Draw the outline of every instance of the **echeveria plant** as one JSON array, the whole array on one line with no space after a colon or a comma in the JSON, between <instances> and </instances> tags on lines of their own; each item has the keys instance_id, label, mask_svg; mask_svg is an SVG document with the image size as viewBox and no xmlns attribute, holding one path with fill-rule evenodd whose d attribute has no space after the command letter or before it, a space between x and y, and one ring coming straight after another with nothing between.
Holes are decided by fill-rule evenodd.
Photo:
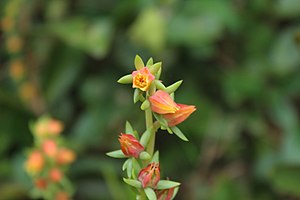
<instances>
[{"instance_id":1,"label":"echeveria plant","mask_svg":"<svg viewBox=\"0 0 300 200\"><path fill-rule=\"evenodd\" d=\"M126 122L124 133L120 133L119 140L121 149L107 153L107 155L116 158L124 158L126 159L123 165L122 169L127 172L127 177L123 178L124 182L133 187L136 194L136 199L142 200L146 199L155 200L170 200L175 197L179 189L180 183L169 180L162 180L160 174L159 151L154 152L155 140L155 136L158 129L167 130L168 133L174 134L184 141L189 141L177 126L179 124L185 120L197 109L192 105L179 104L174 101L174 93L183 81L179 81L167 87L160 81L161 67L162 62L154 63L151 57L145 65L141 58L137 55L134 62L136 70L131 73L120 78L117 83L126 84L132 84L132 87L135 88L133 98L134 103L141 102L141 110L145 111L145 118L146 130L141 134L134 130L129 122Z\"/></svg>"}]
</instances>

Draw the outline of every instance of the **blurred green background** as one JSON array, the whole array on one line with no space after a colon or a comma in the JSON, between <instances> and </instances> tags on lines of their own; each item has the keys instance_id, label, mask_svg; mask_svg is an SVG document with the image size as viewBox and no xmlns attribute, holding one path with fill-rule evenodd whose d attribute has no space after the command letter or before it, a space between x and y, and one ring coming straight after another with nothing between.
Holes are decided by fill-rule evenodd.
<instances>
[{"instance_id":1,"label":"blurred green background","mask_svg":"<svg viewBox=\"0 0 300 200\"><path fill-rule=\"evenodd\" d=\"M158 132L156 147L160 150L162 175L183 183L176 199L191 200L265 200L300 199L300 0L162 0L158 1L142 0L119 1L115 0L0 0L1 19L0 46L0 200L28 199L29 179L23 171L24 150L33 144L27 124L45 112L64 122L66 127L64 134L68 142L77 152L78 157L68 174L76 188L75 199L84 200L121 200L134 199L132 191L121 181L122 174L121 169L122 161L105 156L106 152L119 148L117 138L128 119L138 131L144 131L144 116L138 105L133 105L132 98L133 91L131 87L117 84L116 79L133 71L133 59L137 53L145 60L152 56L155 62L163 61L162 81L167 85L181 79L185 80L176 96L177 102L196 105L198 109L186 122L179 126L190 140L188 144L165 132Z\"/></svg>"}]
</instances>

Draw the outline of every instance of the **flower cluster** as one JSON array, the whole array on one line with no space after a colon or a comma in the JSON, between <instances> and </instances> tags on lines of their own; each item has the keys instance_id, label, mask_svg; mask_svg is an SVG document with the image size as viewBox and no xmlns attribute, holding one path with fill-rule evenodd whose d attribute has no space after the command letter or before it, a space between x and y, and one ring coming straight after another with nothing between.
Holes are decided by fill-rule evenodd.
<instances>
[{"instance_id":1,"label":"flower cluster","mask_svg":"<svg viewBox=\"0 0 300 200\"><path fill-rule=\"evenodd\" d=\"M119 138L120 146L120 150L110 152L106 155L116 158L127 158L123 165L122 169L126 170L127 178L123 178L124 182L137 189L137 199L164 200L170 200L174 198L179 188L180 183L168 180L161 180L160 170L159 151L154 152L155 140L155 136L158 129L167 130L169 134L173 134L185 141L189 141L177 126L184 121L196 110L195 106L176 103L174 100L174 92L178 89L182 82L181 80L167 87L160 81L161 67L162 62L154 63L151 57L145 65L140 56L136 56L134 62L136 70L131 73L121 78L117 81L122 84L132 84L132 87L135 88L133 99L134 103L141 102L141 110L145 111L146 126L146 130L141 134L134 130L129 122L126 122L125 128L125 132L120 134Z\"/></svg>"},{"instance_id":2,"label":"flower cluster","mask_svg":"<svg viewBox=\"0 0 300 200\"><path fill-rule=\"evenodd\" d=\"M37 198L41 197L45 199L54 200L66 200L70 199L73 192L72 185L71 184L65 175L68 165L75 160L75 153L64 145L63 140L60 135L63 129L63 124L58 121L45 116L44 116L31 126L32 131L34 135L35 142L35 146L28 151L28 155L27 159L25 163L25 169L33 181L34 187L32 190L32 195Z\"/></svg>"}]
</instances>

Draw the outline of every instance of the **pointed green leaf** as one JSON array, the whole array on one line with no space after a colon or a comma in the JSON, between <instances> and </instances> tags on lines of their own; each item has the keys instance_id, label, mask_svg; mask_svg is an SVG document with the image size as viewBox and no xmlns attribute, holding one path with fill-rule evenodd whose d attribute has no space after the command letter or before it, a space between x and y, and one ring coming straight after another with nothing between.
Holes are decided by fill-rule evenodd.
<instances>
[{"instance_id":1,"label":"pointed green leaf","mask_svg":"<svg viewBox=\"0 0 300 200\"><path fill-rule=\"evenodd\" d=\"M135 129L133 132L134 137L138 140L139 140L139 135L137 131Z\"/></svg>"},{"instance_id":2,"label":"pointed green leaf","mask_svg":"<svg viewBox=\"0 0 300 200\"><path fill-rule=\"evenodd\" d=\"M182 83L183 81L184 80L179 80L181 81L178 81L171 85L167 87L165 91L169 93L170 94L176 91Z\"/></svg>"},{"instance_id":3,"label":"pointed green leaf","mask_svg":"<svg viewBox=\"0 0 300 200\"><path fill-rule=\"evenodd\" d=\"M179 188L180 187L176 187L174 190L174 191L173 195L171 199L174 199L178 192Z\"/></svg>"},{"instance_id":4,"label":"pointed green leaf","mask_svg":"<svg viewBox=\"0 0 300 200\"><path fill-rule=\"evenodd\" d=\"M150 128L148 129L143 133L141 137L140 142L142 146L146 147L148 143L150 138L153 131L153 128Z\"/></svg>"},{"instance_id":5,"label":"pointed green leaf","mask_svg":"<svg viewBox=\"0 0 300 200\"><path fill-rule=\"evenodd\" d=\"M149 108L150 106L150 102L147 100L146 100L141 104L141 108L140 106L141 110L145 110Z\"/></svg>"},{"instance_id":6,"label":"pointed green leaf","mask_svg":"<svg viewBox=\"0 0 300 200\"><path fill-rule=\"evenodd\" d=\"M132 158L132 178L134 179L138 178L135 176L140 172L141 168L141 167L138 161L136 160L138 159Z\"/></svg>"},{"instance_id":7,"label":"pointed green leaf","mask_svg":"<svg viewBox=\"0 0 300 200\"><path fill-rule=\"evenodd\" d=\"M159 163L159 151L156 151L153 156L151 162L151 163L156 162L154 163Z\"/></svg>"},{"instance_id":8,"label":"pointed green leaf","mask_svg":"<svg viewBox=\"0 0 300 200\"><path fill-rule=\"evenodd\" d=\"M131 125L128 121L126 121L125 128L125 133L128 134L132 134L132 136L134 131Z\"/></svg>"},{"instance_id":9,"label":"pointed green leaf","mask_svg":"<svg viewBox=\"0 0 300 200\"><path fill-rule=\"evenodd\" d=\"M114 158L125 158L126 157L121 150L117 150L110 152L106 153L106 155Z\"/></svg>"},{"instance_id":10,"label":"pointed green leaf","mask_svg":"<svg viewBox=\"0 0 300 200\"><path fill-rule=\"evenodd\" d=\"M133 158L129 159L127 166L127 172L126 170L128 178L131 178L132 174L132 159Z\"/></svg>"},{"instance_id":11,"label":"pointed green leaf","mask_svg":"<svg viewBox=\"0 0 300 200\"><path fill-rule=\"evenodd\" d=\"M157 185L156 189L162 190L172 188L177 187L182 183L166 180L160 180Z\"/></svg>"},{"instance_id":12,"label":"pointed green leaf","mask_svg":"<svg viewBox=\"0 0 300 200\"><path fill-rule=\"evenodd\" d=\"M163 83L159 80L155 80L155 84L157 89L161 90L165 90L166 88Z\"/></svg>"},{"instance_id":13,"label":"pointed green leaf","mask_svg":"<svg viewBox=\"0 0 300 200\"><path fill-rule=\"evenodd\" d=\"M130 159L127 159L122 166L122 170L124 171L127 167L128 163Z\"/></svg>"},{"instance_id":14,"label":"pointed green leaf","mask_svg":"<svg viewBox=\"0 0 300 200\"><path fill-rule=\"evenodd\" d=\"M126 75L120 78L117 82L121 84L131 84L133 81L132 75L131 74L127 74L129 75Z\"/></svg>"},{"instance_id":15,"label":"pointed green leaf","mask_svg":"<svg viewBox=\"0 0 300 200\"><path fill-rule=\"evenodd\" d=\"M160 123L162 127L167 129L168 125L167 120L163 118L163 116L159 114L153 113L155 118L156 118L156 120Z\"/></svg>"},{"instance_id":16,"label":"pointed green leaf","mask_svg":"<svg viewBox=\"0 0 300 200\"><path fill-rule=\"evenodd\" d=\"M154 58L150 57L146 64L146 66L150 66L153 65L153 59Z\"/></svg>"},{"instance_id":17,"label":"pointed green leaf","mask_svg":"<svg viewBox=\"0 0 300 200\"><path fill-rule=\"evenodd\" d=\"M159 80L161 75L162 69L161 67L156 74L155 76L157 80Z\"/></svg>"},{"instance_id":18,"label":"pointed green leaf","mask_svg":"<svg viewBox=\"0 0 300 200\"><path fill-rule=\"evenodd\" d=\"M173 99L171 100L175 100L175 93L174 92L170 94L170 97Z\"/></svg>"},{"instance_id":19,"label":"pointed green leaf","mask_svg":"<svg viewBox=\"0 0 300 200\"><path fill-rule=\"evenodd\" d=\"M151 73L154 75L158 72L161 67L162 63L163 62L157 62L159 63L155 63L155 64L148 67Z\"/></svg>"},{"instance_id":20,"label":"pointed green leaf","mask_svg":"<svg viewBox=\"0 0 300 200\"><path fill-rule=\"evenodd\" d=\"M149 160L151 158L150 154L144 151L140 153L139 158L142 160Z\"/></svg>"},{"instance_id":21,"label":"pointed green leaf","mask_svg":"<svg viewBox=\"0 0 300 200\"><path fill-rule=\"evenodd\" d=\"M139 88L138 90L137 87L134 91L133 99L134 103L134 104L140 100L139 94L140 94Z\"/></svg>"},{"instance_id":22,"label":"pointed green leaf","mask_svg":"<svg viewBox=\"0 0 300 200\"><path fill-rule=\"evenodd\" d=\"M142 185L140 181L132 179L129 179L123 178L123 181L129 185L139 189L143 188L142 187Z\"/></svg>"},{"instance_id":23,"label":"pointed green leaf","mask_svg":"<svg viewBox=\"0 0 300 200\"><path fill-rule=\"evenodd\" d=\"M181 139L184 141L188 141L188 139L186 137L181 131L178 127L174 126L175 127L170 127L173 132Z\"/></svg>"},{"instance_id":24,"label":"pointed green leaf","mask_svg":"<svg viewBox=\"0 0 300 200\"><path fill-rule=\"evenodd\" d=\"M139 70L143 68L144 67L146 66L144 65L143 61L139 55L136 55L135 58L134 62L135 66L136 69Z\"/></svg>"},{"instance_id":25,"label":"pointed green leaf","mask_svg":"<svg viewBox=\"0 0 300 200\"><path fill-rule=\"evenodd\" d=\"M155 193L153 189L148 187L149 188L145 188L144 191L149 200L157 200L156 194Z\"/></svg>"}]
</instances>

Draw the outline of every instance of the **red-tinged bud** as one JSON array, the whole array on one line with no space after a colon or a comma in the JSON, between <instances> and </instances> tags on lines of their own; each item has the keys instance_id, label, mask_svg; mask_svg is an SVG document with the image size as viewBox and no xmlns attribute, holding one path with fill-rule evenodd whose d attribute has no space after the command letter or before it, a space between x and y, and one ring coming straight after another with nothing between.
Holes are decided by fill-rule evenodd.
<instances>
[{"instance_id":1,"label":"red-tinged bud","mask_svg":"<svg viewBox=\"0 0 300 200\"><path fill-rule=\"evenodd\" d=\"M138 158L140 153L144 150L144 148L140 143L133 135L129 134L122 134L122 132L118 139L121 145L121 149L124 155L127 156L132 156L136 158Z\"/></svg>"},{"instance_id":2,"label":"red-tinged bud","mask_svg":"<svg viewBox=\"0 0 300 200\"><path fill-rule=\"evenodd\" d=\"M36 188L43 190L47 188L47 181L46 180L42 178L38 178L35 182L35 183Z\"/></svg>"},{"instance_id":3,"label":"red-tinged bud","mask_svg":"<svg viewBox=\"0 0 300 200\"><path fill-rule=\"evenodd\" d=\"M49 134L56 135L57 135L61 133L63 129L63 125L60 121L56 120L50 120L48 123L48 128Z\"/></svg>"},{"instance_id":4,"label":"red-tinged bud","mask_svg":"<svg viewBox=\"0 0 300 200\"><path fill-rule=\"evenodd\" d=\"M178 124L179 124L188 118L196 109L197 108L193 105L177 104L180 108L175 113L165 114L163 116L168 122L168 124L170 127L175 126Z\"/></svg>"},{"instance_id":5,"label":"red-tinged bud","mask_svg":"<svg viewBox=\"0 0 300 200\"><path fill-rule=\"evenodd\" d=\"M162 190L155 190L155 192L157 196L157 200L171 200L173 196L175 188L176 187Z\"/></svg>"},{"instance_id":6,"label":"red-tinged bud","mask_svg":"<svg viewBox=\"0 0 300 200\"><path fill-rule=\"evenodd\" d=\"M76 156L74 152L72 150L65 148L61 148L63 149L59 149L56 157L56 161L57 163L62 165L64 164L68 164L74 161Z\"/></svg>"},{"instance_id":7,"label":"red-tinged bud","mask_svg":"<svg viewBox=\"0 0 300 200\"><path fill-rule=\"evenodd\" d=\"M31 152L31 153L28 158L25 164L25 167L28 173L33 174L39 173L42 169L44 166L45 161L43 156L42 153L36 150L36 151Z\"/></svg>"},{"instance_id":8,"label":"red-tinged bud","mask_svg":"<svg viewBox=\"0 0 300 200\"><path fill-rule=\"evenodd\" d=\"M147 67L145 67L139 70L135 71L132 72L133 84L132 88L138 88L143 91L147 91L150 86L151 82L155 79L155 76L152 74L151 73Z\"/></svg>"},{"instance_id":9,"label":"red-tinged bud","mask_svg":"<svg viewBox=\"0 0 300 200\"><path fill-rule=\"evenodd\" d=\"M57 145L55 141L50 139L46 140L44 143L43 141L42 148L44 152L48 157L53 158L57 155Z\"/></svg>"},{"instance_id":10,"label":"red-tinged bud","mask_svg":"<svg viewBox=\"0 0 300 200\"><path fill-rule=\"evenodd\" d=\"M141 170L138 175L138 179L142 184L143 188L150 187L155 188L158 183L160 179L160 168L159 163L150 163L149 165Z\"/></svg>"},{"instance_id":11,"label":"red-tinged bud","mask_svg":"<svg viewBox=\"0 0 300 200\"><path fill-rule=\"evenodd\" d=\"M54 182L58 182L62 179L63 175L61 171L57 168L53 168L55 169L51 169L49 172L49 179Z\"/></svg>"},{"instance_id":12,"label":"red-tinged bud","mask_svg":"<svg viewBox=\"0 0 300 200\"><path fill-rule=\"evenodd\" d=\"M161 90L157 90L150 98L149 96L149 100L151 104L151 110L156 113L161 114L175 113L175 112L179 110L180 107L174 102L168 93Z\"/></svg>"},{"instance_id":13,"label":"red-tinged bud","mask_svg":"<svg viewBox=\"0 0 300 200\"><path fill-rule=\"evenodd\" d=\"M61 191L62 192L58 192L55 196L55 200L70 200L70 197L68 193Z\"/></svg>"}]
</instances>

